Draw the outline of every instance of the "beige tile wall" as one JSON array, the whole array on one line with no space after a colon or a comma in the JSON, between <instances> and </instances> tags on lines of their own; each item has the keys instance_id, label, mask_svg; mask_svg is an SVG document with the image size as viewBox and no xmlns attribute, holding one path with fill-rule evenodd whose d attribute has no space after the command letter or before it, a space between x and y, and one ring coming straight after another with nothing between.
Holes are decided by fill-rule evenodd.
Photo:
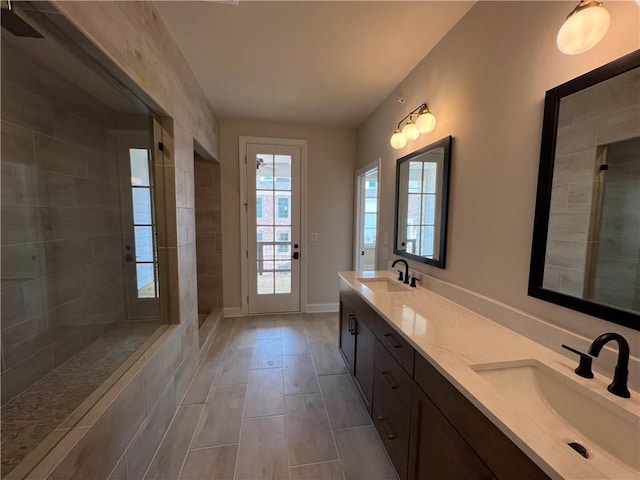
<instances>
[{"instance_id":1,"label":"beige tile wall","mask_svg":"<svg viewBox=\"0 0 640 480\"><path fill-rule=\"evenodd\" d=\"M49 13L49 19L59 24L71 23L90 40L83 48L88 49L96 48L110 60L109 70L116 72L135 93L155 104L162 116L164 153L156 172L164 181L166 192L162 200L166 216L163 221L166 232L159 250L167 259L164 275L168 276L167 284L169 319L174 324L94 408L88 414L91 418L85 426L72 429L70 441L61 443L33 472L33 478L64 477L71 473L92 471L92 478L106 478L113 469L116 475L127 465L128 472L145 471L148 460L137 440L148 431L144 451L155 448L162 436L167 416L172 416L190 381L199 360L197 318L197 288L195 248L194 169L193 149L194 139L215 159L218 154L217 121L201 88L151 2L72 2L56 1L51 3L59 13ZM138 375L143 379L144 394L130 396L129 392L138 388ZM90 453L94 450L105 452L101 459ZM121 408L130 398L133 403L131 409ZM139 408L143 409L142 416L132 416Z\"/></svg>"},{"instance_id":2,"label":"beige tile wall","mask_svg":"<svg viewBox=\"0 0 640 480\"><path fill-rule=\"evenodd\" d=\"M196 154L195 161L195 188L197 263L198 293L198 314L208 314L213 312L216 317L223 309L222 254L221 194L220 181L220 165L216 162L204 160Z\"/></svg>"},{"instance_id":3,"label":"beige tile wall","mask_svg":"<svg viewBox=\"0 0 640 480\"><path fill-rule=\"evenodd\" d=\"M562 99L560 108L545 267L543 287L580 298L584 298L588 290L588 252L598 250L597 242L590 235L596 176L599 167L597 158L602 146L637 136L640 123L640 97L637 86L640 82L640 69L636 69ZM627 277L630 288L621 290L621 284L614 285L600 275L598 281L601 300L620 305L631 306L634 302L636 270L630 271L627 264L610 257L597 267L607 277L616 277L619 284L621 278ZM611 240L611 234L607 234L614 226L610 224L621 217L622 209L615 209L621 204L614 199L608 212L604 212L603 234ZM637 214L625 214L625 222L636 223ZM634 199L631 204L637 206L639 200ZM619 238L619 232L609 232Z\"/></svg>"},{"instance_id":4,"label":"beige tile wall","mask_svg":"<svg viewBox=\"0 0 640 480\"><path fill-rule=\"evenodd\" d=\"M598 244L594 274L593 298L598 301L621 306L635 310L640 310L640 136L609 146L607 153L607 162L609 167L605 175L605 186L602 210L602 228Z\"/></svg>"},{"instance_id":5,"label":"beige tile wall","mask_svg":"<svg viewBox=\"0 0 640 480\"><path fill-rule=\"evenodd\" d=\"M122 265L122 224L115 134L113 130L117 117L115 112L49 69L3 36L2 41L2 170L9 188L3 194L1 211L2 279L2 400L4 404L88 344L114 323L125 319L124 279Z\"/></svg>"}]
</instances>

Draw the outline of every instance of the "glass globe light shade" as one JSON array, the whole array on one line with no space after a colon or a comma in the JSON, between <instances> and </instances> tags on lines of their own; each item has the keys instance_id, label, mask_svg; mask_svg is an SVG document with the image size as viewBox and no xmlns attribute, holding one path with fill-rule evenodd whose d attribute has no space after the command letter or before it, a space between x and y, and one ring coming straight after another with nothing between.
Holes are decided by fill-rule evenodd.
<instances>
[{"instance_id":1,"label":"glass globe light shade","mask_svg":"<svg viewBox=\"0 0 640 480\"><path fill-rule=\"evenodd\" d=\"M416 121L416 126L418 130L421 134L428 133L434 130L436 123L436 118L431 112L427 111L421 114Z\"/></svg>"},{"instance_id":2,"label":"glass globe light shade","mask_svg":"<svg viewBox=\"0 0 640 480\"><path fill-rule=\"evenodd\" d=\"M411 141L415 140L419 137L420 133L417 128L415 124L411 119L405 125L402 130L402 134L407 141Z\"/></svg>"},{"instance_id":3,"label":"glass globe light shade","mask_svg":"<svg viewBox=\"0 0 640 480\"><path fill-rule=\"evenodd\" d=\"M610 18L608 11L604 8L600 2L592 1L582 1L574 10L566 20L560 29L557 36L557 45L560 51L566 54L573 55L583 53L594 47L604 36L609 28Z\"/></svg>"},{"instance_id":4,"label":"glass globe light shade","mask_svg":"<svg viewBox=\"0 0 640 480\"><path fill-rule=\"evenodd\" d=\"M395 149L400 149L404 147L407 143L407 141L400 130L398 129L397 129L392 136L390 140L390 142L391 146Z\"/></svg>"}]
</instances>

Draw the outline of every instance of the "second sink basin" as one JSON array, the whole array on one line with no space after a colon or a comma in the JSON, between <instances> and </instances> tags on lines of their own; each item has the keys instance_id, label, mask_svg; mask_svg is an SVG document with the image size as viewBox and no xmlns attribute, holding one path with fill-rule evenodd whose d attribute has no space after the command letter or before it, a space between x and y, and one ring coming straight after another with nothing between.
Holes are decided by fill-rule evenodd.
<instances>
[{"instance_id":1,"label":"second sink basin","mask_svg":"<svg viewBox=\"0 0 640 480\"><path fill-rule=\"evenodd\" d=\"M358 278L357 280L366 286L366 287L375 292L380 293L403 292L407 292L408 288L403 284L398 281L394 281L383 277L377 278Z\"/></svg>"},{"instance_id":2,"label":"second sink basin","mask_svg":"<svg viewBox=\"0 0 640 480\"><path fill-rule=\"evenodd\" d=\"M575 442L586 449L588 457L583 460L590 463L613 478L640 478L640 417L584 387L536 360L516 362L476 365L471 368L499 391L512 405L541 424L550 437L567 444ZM632 404L637 406L637 400L631 399ZM575 452L567 450L567 454L579 454Z\"/></svg>"}]
</instances>

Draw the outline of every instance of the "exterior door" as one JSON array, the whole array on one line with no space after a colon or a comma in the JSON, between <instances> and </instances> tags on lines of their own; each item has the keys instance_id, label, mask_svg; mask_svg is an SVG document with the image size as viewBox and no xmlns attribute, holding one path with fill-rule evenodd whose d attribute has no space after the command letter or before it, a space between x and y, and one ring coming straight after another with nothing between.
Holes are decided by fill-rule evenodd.
<instances>
[{"instance_id":1,"label":"exterior door","mask_svg":"<svg viewBox=\"0 0 640 480\"><path fill-rule=\"evenodd\" d=\"M122 182L121 195L123 210L124 267L128 317L134 319L144 318L157 319L160 315L158 279L157 235L155 218L153 161L149 134L124 132L118 134L120 166Z\"/></svg>"},{"instance_id":2,"label":"exterior door","mask_svg":"<svg viewBox=\"0 0 640 480\"><path fill-rule=\"evenodd\" d=\"M354 258L354 267L356 271L369 270L375 270L376 266L376 250L378 210L378 169L377 164L374 168L367 167L356 175L356 191L357 195L356 202L356 248Z\"/></svg>"},{"instance_id":3,"label":"exterior door","mask_svg":"<svg viewBox=\"0 0 640 480\"><path fill-rule=\"evenodd\" d=\"M246 160L248 239L247 245L248 271L248 311L253 314L260 313L295 312L300 311L301 198L300 194L301 172L301 150L300 146L256 144L248 143Z\"/></svg>"}]
</instances>

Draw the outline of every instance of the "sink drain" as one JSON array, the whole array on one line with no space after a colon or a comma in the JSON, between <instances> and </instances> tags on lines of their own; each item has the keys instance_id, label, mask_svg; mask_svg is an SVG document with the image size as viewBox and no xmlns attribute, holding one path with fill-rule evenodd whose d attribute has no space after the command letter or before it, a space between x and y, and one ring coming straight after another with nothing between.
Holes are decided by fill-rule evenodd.
<instances>
[{"instance_id":1,"label":"sink drain","mask_svg":"<svg viewBox=\"0 0 640 480\"><path fill-rule=\"evenodd\" d=\"M589 458L589 454L587 450L584 446L579 443L575 442L570 442L566 444L586 459L587 458Z\"/></svg>"}]
</instances>

